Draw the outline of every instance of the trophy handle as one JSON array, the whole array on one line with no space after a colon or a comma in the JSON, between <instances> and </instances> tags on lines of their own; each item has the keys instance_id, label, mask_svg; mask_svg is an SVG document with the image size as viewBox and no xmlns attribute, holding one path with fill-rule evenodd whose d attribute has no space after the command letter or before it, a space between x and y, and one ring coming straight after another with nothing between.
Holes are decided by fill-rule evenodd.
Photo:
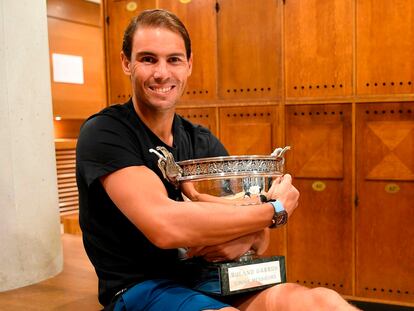
<instances>
[{"instance_id":1,"label":"trophy handle","mask_svg":"<svg viewBox=\"0 0 414 311\"><path fill-rule=\"evenodd\" d=\"M156 154L158 157L158 166L164 177L166 179L171 183L178 189L179 187L179 179L182 175L183 171L181 167L176 163L172 154L164 147L157 146L155 150L151 148L149 152Z\"/></svg>"},{"instance_id":2,"label":"trophy handle","mask_svg":"<svg viewBox=\"0 0 414 311\"><path fill-rule=\"evenodd\" d=\"M285 159L284 158L284 153L287 153L285 152L291 149L291 147L289 146L285 146L284 148L280 148L280 147L275 149L271 154L271 156L274 156L278 159L276 160L282 161L282 165L283 164Z\"/></svg>"}]
</instances>

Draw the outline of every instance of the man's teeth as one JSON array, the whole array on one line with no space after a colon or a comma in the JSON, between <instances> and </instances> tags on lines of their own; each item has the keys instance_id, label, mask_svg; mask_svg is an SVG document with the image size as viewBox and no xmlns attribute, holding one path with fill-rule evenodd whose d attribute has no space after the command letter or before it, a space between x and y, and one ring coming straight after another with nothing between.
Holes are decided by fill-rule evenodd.
<instances>
[{"instance_id":1,"label":"man's teeth","mask_svg":"<svg viewBox=\"0 0 414 311\"><path fill-rule=\"evenodd\" d=\"M152 87L151 89L156 92L161 93L165 93L171 90L172 88L172 86L169 87L159 88Z\"/></svg>"}]
</instances>

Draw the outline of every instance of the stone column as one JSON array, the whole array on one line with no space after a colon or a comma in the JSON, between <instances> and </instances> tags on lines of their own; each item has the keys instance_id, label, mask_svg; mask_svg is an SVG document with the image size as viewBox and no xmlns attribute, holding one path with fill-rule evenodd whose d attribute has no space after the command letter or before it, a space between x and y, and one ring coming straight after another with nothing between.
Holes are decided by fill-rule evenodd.
<instances>
[{"instance_id":1,"label":"stone column","mask_svg":"<svg viewBox=\"0 0 414 311\"><path fill-rule=\"evenodd\" d=\"M55 275L61 271L63 261L61 245L58 205L57 182L53 130L53 124L48 46L46 0L0 0L0 7L0 291L9 290L38 282Z\"/></svg>"}]
</instances>

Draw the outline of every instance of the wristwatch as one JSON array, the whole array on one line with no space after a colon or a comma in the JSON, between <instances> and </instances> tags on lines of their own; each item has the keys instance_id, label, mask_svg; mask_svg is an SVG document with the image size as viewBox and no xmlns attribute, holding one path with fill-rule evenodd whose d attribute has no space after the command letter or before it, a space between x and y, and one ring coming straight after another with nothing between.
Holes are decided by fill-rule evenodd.
<instances>
[{"instance_id":1,"label":"wristwatch","mask_svg":"<svg viewBox=\"0 0 414 311\"><path fill-rule=\"evenodd\" d=\"M288 215L286 211L283 206L282 202L278 200L268 200L267 203L269 203L273 206L274 210L274 214L272 218L272 224L268 227L271 228L276 228L281 226L287 223L288 217Z\"/></svg>"}]
</instances>

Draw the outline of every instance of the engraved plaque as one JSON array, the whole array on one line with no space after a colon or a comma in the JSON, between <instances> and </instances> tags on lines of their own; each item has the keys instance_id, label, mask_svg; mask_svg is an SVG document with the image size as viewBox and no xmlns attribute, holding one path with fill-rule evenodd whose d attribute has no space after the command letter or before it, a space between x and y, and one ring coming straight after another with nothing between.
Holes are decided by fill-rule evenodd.
<instances>
[{"instance_id":1,"label":"engraved plaque","mask_svg":"<svg viewBox=\"0 0 414 311\"><path fill-rule=\"evenodd\" d=\"M193 286L194 289L214 295L225 296L264 289L274 285L286 282L285 256L273 256L271 257L261 258L245 261L238 261L218 263L210 263L191 260L185 263L188 267L195 279Z\"/></svg>"}]
</instances>

